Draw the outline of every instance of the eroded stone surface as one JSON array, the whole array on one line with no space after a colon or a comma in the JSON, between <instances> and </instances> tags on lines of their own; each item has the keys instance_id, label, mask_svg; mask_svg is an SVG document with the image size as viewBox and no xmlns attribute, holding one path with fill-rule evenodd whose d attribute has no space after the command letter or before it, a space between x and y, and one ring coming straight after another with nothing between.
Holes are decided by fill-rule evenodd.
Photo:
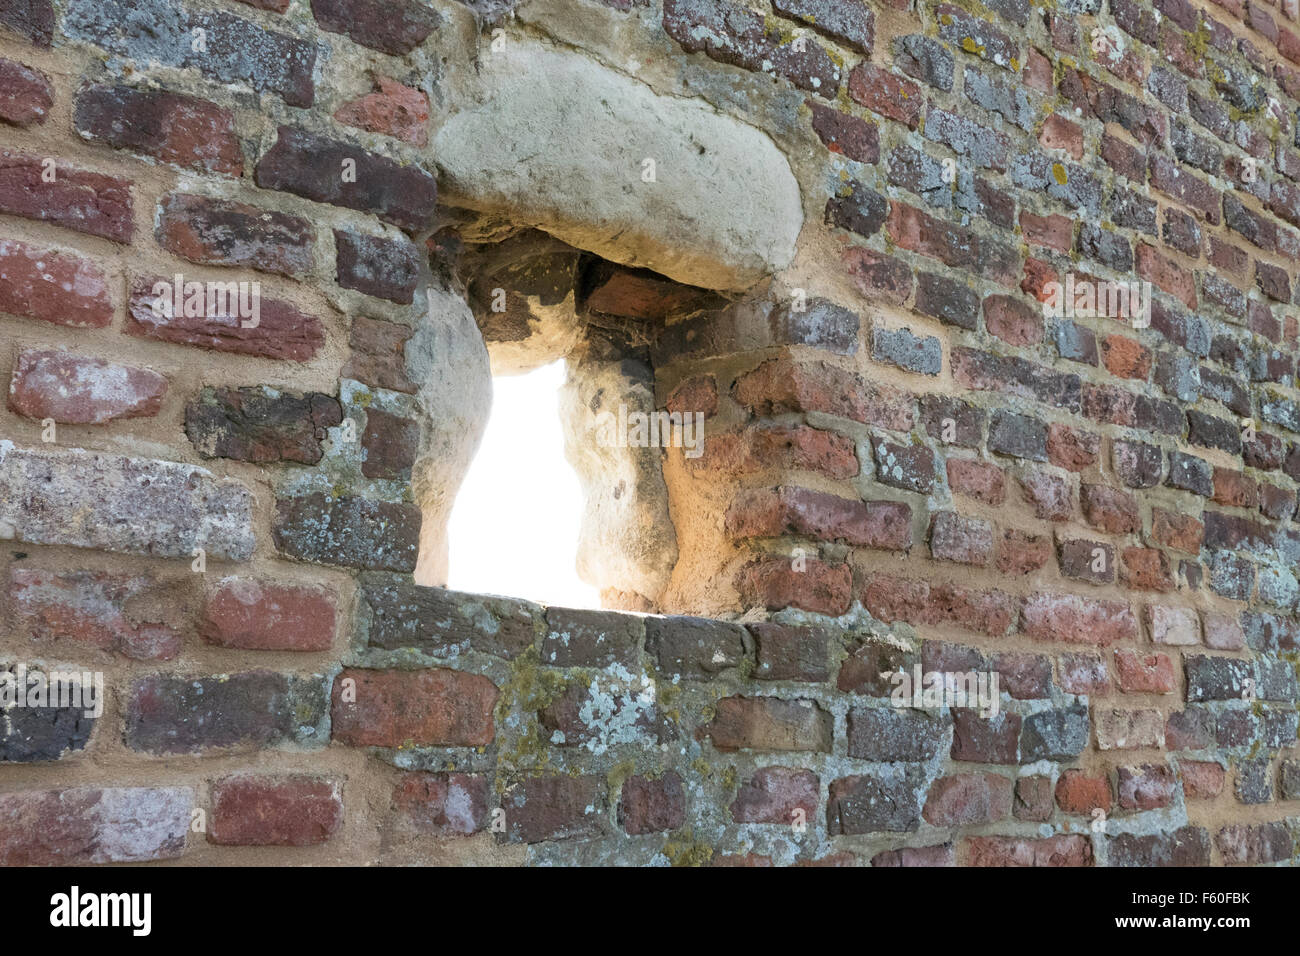
<instances>
[{"instance_id":1,"label":"eroded stone surface","mask_svg":"<svg viewBox=\"0 0 1300 956\"><path fill-rule=\"evenodd\" d=\"M482 62L483 72L464 93L478 101L450 118L436 136L432 152L444 174L445 200L483 211L508 213L510 220L538 227L564 241L617 262L652 269L679 281L708 288L741 289L790 264L802 219L799 190L786 159L766 135L693 100L657 95L650 87L584 57L529 42L516 42ZM644 160L654 160L655 182L643 181Z\"/></svg>"}]
</instances>

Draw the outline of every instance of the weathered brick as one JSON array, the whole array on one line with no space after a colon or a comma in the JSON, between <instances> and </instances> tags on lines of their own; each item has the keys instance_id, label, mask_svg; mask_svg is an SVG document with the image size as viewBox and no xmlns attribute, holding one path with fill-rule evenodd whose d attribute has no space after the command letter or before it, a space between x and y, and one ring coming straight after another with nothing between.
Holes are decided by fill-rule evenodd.
<instances>
[{"instance_id":1,"label":"weathered brick","mask_svg":"<svg viewBox=\"0 0 1300 956\"><path fill-rule=\"evenodd\" d=\"M184 852L195 797L192 788L138 788L89 788L54 790L20 790L0 795L0 866L38 866L141 862L177 858Z\"/></svg>"},{"instance_id":2,"label":"weathered brick","mask_svg":"<svg viewBox=\"0 0 1300 956\"><path fill-rule=\"evenodd\" d=\"M722 752L744 749L764 751L803 751L830 752L833 721L831 715L816 702L809 700L788 700L766 697L727 697L718 701L714 718L699 730L699 736L710 740L714 748Z\"/></svg>"},{"instance_id":3,"label":"weathered brick","mask_svg":"<svg viewBox=\"0 0 1300 956\"><path fill-rule=\"evenodd\" d=\"M25 350L19 354L9 389L8 407L16 413L38 420L51 419L59 423L99 425L121 418L152 417L158 413L168 385L167 379L154 371L51 350Z\"/></svg>"},{"instance_id":4,"label":"weathered brick","mask_svg":"<svg viewBox=\"0 0 1300 956\"><path fill-rule=\"evenodd\" d=\"M321 393L296 394L260 387L205 389L185 408L185 428L187 437L204 458L226 458L257 463L290 461L311 465L320 462L324 452L321 442L327 437L327 429L342 423L342 409L337 400Z\"/></svg>"},{"instance_id":5,"label":"weathered brick","mask_svg":"<svg viewBox=\"0 0 1300 956\"><path fill-rule=\"evenodd\" d=\"M261 296L257 325L247 325L248 320L229 309L229 302L198 303L197 314L190 314L190 308L168 315L162 304L166 301L159 293L162 288L172 288L171 280L142 277L132 282L129 312L125 331L133 336L201 347L223 352L294 361L305 361L313 357L325 344L324 328L319 318L302 312L286 301Z\"/></svg>"},{"instance_id":6,"label":"weathered brick","mask_svg":"<svg viewBox=\"0 0 1300 956\"><path fill-rule=\"evenodd\" d=\"M437 196L436 179L418 166L401 166L394 161L343 142L291 127L280 126L276 143L260 160L256 169L256 182L261 188L287 191L311 200L369 213L412 233L432 225ZM355 170L355 176L343 177L345 164Z\"/></svg>"},{"instance_id":7,"label":"weathered brick","mask_svg":"<svg viewBox=\"0 0 1300 956\"><path fill-rule=\"evenodd\" d=\"M340 829L345 814L339 782L304 775L268 776L237 775L214 781L211 791L211 824L207 837L213 844L239 846L308 846L324 843Z\"/></svg>"},{"instance_id":8,"label":"weathered brick","mask_svg":"<svg viewBox=\"0 0 1300 956\"><path fill-rule=\"evenodd\" d=\"M406 86L386 76L376 75L375 91L344 103L332 114L335 120L345 125L389 136L419 147L427 146L430 113L427 96L418 89Z\"/></svg>"},{"instance_id":9,"label":"weathered brick","mask_svg":"<svg viewBox=\"0 0 1300 956\"><path fill-rule=\"evenodd\" d=\"M311 562L379 570L413 571L418 550L421 515L419 509L410 504L378 501L352 496L334 497L321 491L277 500L272 535L276 548L288 556Z\"/></svg>"},{"instance_id":10,"label":"weathered brick","mask_svg":"<svg viewBox=\"0 0 1300 956\"><path fill-rule=\"evenodd\" d=\"M596 837L604 834L605 801L603 776L531 776L509 785L502 794L501 803L506 825L505 842L533 844L546 841Z\"/></svg>"},{"instance_id":11,"label":"weathered brick","mask_svg":"<svg viewBox=\"0 0 1300 956\"><path fill-rule=\"evenodd\" d=\"M65 640L140 660L167 660L178 656L183 641L177 627L181 623L174 612L162 616L172 621L148 620L139 609L142 597L153 604L169 600L175 608L178 589L149 576L75 571L64 572L14 566L10 574L9 592L18 630L39 644Z\"/></svg>"},{"instance_id":12,"label":"weathered brick","mask_svg":"<svg viewBox=\"0 0 1300 956\"><path fill-rule=\"evenodd\" d=\"M394 809L418 829L442 835L467 836L485 828L488 822L489 780L484 774L446 773L405 773L393 790L392 801Z\"/></svg>"},{"instance_id":13,"label":"weathered brick","mask_svg":"<svg viewBox=\"0 0 1300 956\"><path fill-rule=\"evenodd\" d=\"M884 831L895 832L912 832L918 829L920 821L920 802L919 781L911 779L913 774L904 773L892 777L864 776L849 776L832 781L829 787L827 810L827 832L831 835L846 835Z\"/></svg>"},{"instance_id":14,"label":"weathered brick","mask_svg":"<svg viewBox=\"0 0 1300 956\"><path fill-rule=\"evenodd\" d=\"M1096 746L1100 750L1159 748L1164 745L1165 739L1163 719L1158 711L1148 709L1126 710L1115 710L1107 708L1094 708L1093 713Z\"/></svg>"},{"instance_id":15,"label":"weathered brick","mask_svg":"<svg viewBox=\"0 0 1300 956\"><path fill-rule=\"evenodd\" d=\"M545 612L546 628L542 635L541 658L544 663L556 666L605 667L615 663L631 669L636 666L638 647L644 632L644 624L635 616L605 611L550 607Z\"/></svg>"},{"instance_id":16,"label":"weathered brick","mask_svg":"<svg viewBox=\"0 0 1300 956\"><path fill-rule=\"evenodd\" d=\"M1041 592L1031 596L1026 602L1022 611L1021 628L1026 635L1038 640L1091 644L1106 646L1117 641L1136 640L1138 633L1137 619L1128 605L1118 602L1095 600L1070 595Z\"/></svg>"},{"instance_id":17,"label":"weathered brick","mask_svg":"<svg viewBox=\"0 0 1300 956\"><path fill-rule=\"evenodd\" d=\"M992 556L993 548L993 529L990 523L981 519L963 517L954 512L946 511L934 514L930 530L930 544L932 557L937 560L945 560L974 565L986 565Z\"/></svg>"},{"instance_id":18,"label":"weathered brick","mask_svg":"<svg viewBox=\"0 0 1300 956\"><path fill-rule=\"evenodd\" d=\"M750 70L776 74L785 78L801 89L833 99L840 85L840 69L819 44L782 39L780 29L766 24L763 16L745 7L722 0L666 0L662 21L665 32L688 52L702 51L712 59Z\"/></svg>"},{"instance_id":19,"label":"weathered brick","mask_svg":"<svg viewBox=\"0 0 1300 956\"><path fill-rule=\"evenodd\" d=\"M0 59L0 121L23 128L44 123L54 102L54 89L48 77L40 71L9 59Z\"/></svg>"},{"instance_id":20,"label":"weathered brick","mask_svg":"<svg viewBox=\"0 0 1300 956\"><path fill-rule=\"evenodd\" d=\"M68 0L62 24L67 35L136 61L178 68L196 68L215 81L275 94L291 107L311 107L315 97L313 77L316 65L317 43L264 28L258 24L221 11L191 10L171 4L170 0ZM196 30L201 30L205 41L201 50L193 42Z\"/></svg>"},{"instance_id":21,"label":"weathered brick","mask_svg":"<svg viewBox=\"0 0 1300 956\"><path fill-rule=\"evenodd\" d=\"M679 829L684 824L686 811L685 794L681 779L677 773L670 771L655 778L633 775L624 782L617 811L618 821L631 836Z\"/></svg>"},{"instance_id":22,"label":"weathered brick","mask_svg":"<svg viewBox=\"0 0 1300 956\"><path fill-rule=\"evenodd\" d=\"M206 101L165 91L138 89L120 86L87 86L78 93L74 110L74 124L82 137L144 154L173 165L200 171L240 176L244 167L244 159L231 112Z\"/></svg>"},{"instance_id":23,"label":"weathered brick","mask_svg":"<svg viewBox=\"0 0 1300 956\"><path fill-rule=\"evenodd\" d=\"M925 821L937 826L963 826L994 822L1005 819L1010 815L1013 785L1011 779L992 773L970 773L939 778L931 785L922 812Z\"/></svg>"},{"instance_id":24,"label":"weathered brick","mask_svg":"<svg viewBox=\"0 0 1300 956\"><path fill-rule=\"evenodd\" d=\"M358 44L395 56L403 56L422 44L439 25L442 19L434 10L413 0L311 0L311 7L317 23L322 30L347 36Z\"/></svg>"},{"instance_id":25,"label":"weathered brick","mask_svg":"<svg viewBox=\"0 0 1300 956\"><path fill-rule=\"evenodd\" d=\"M0 469L8 494L0 497L0 526L15 540L38 544L55 544L190 560L194 548L204 547L209 557L246 561L253 551L252 494L238 481L217 478L202 468L184 464L74 450L22 450L0 446Z\"/></svg>"},{"instance_id":26,"label":"weathered brick","mask_svg":"<svg viewBox=\"0 0 1300 956\"><path fill-rule=\"evenodd\" d=\"M131 684L127 701L124 740L129 749L156 754L196 754L216 749L236 748L246 750L289 745L324 746L321 724L326 717L328 693L323 676L295 676L265 671L196 678L157 675L141 678Z\"/></svg>"},{"instance_id":27,"label":"weathered brick","mask_svg":"<svg viewBox=\"0 0 1300 956\"><path fill-rule=\"evenodd\" d=\"M999 837L971 837L965 841L964 848L969 866L1010 867L1071 867L1092 866L1094 862L1091 842L1083 835L1059 835L1039 838Z\"/></svg>"},{"instance_id":28,"label":"weathered brick","mask_svg":"<svg viewBox=\"0 0 1300 956\"><path fill-rule=\"evenodd\" d=\"M75 231L121 243L131 243L134 233L132 183L123 179L72 168L53 160L48 168L52 173L47 182L47 168L43 157L0 150L0 212L39 221L49 222Z\"/></svg>"},{"instance_id":29,"label":"weathered brick","mask_svg":"<svg viewBox=\"0 0 1300 956\"><path fill-rule=\"evenodd\" d=\"M865 502L798 487L783 487L742 492L728 509L725 520L727 533L734 538L775 537L789 534L806 535L825 540L841 540L856 546L905 551L911 546L911 509L905 503L885 501Z\"/></svg>"},{"instance_id":30,"label":"weathered brick","mask_svg":"<svg viewBox=\"0 0 1300 956\"><path fill-rule=\"evenodd\" d=\"M485 676L444 669L414 671L344 669L334 680L331 705L332 739L351 746L401 747L405 746L478 747L489 745L495 737L493 714L499 689Z\"/></svg>"},{"instance_id":31,"label":"weathered brick","mask_svg":"<svg viewBox=\"0 0 1300 956\"><path fill-rule=\"evenodd\" d=\"M836 616L847 613L851 599L852 573L847 565L831 565L814 558L806 558L802 570L795 571L789 558L775 556L757 560L744 567L737 576L736 584L746 605L760 605L769 610L779 610L790 607Z\"/></svg>"},{"instance_id":32,"label":"weathered brick","mask_svg":"<svg viewBox=\"0 0 1300 956\"><path fill-rule=\"evenodd\" d=\"M393 240L338 230L334 230L337 253L337 280L340 286L401 304L411 304L420 278L420 251L414 244L404 240Z\"/></svg>"},{"instance_id":33,"label":"weathered brick","mask_svg":"<svg viewBox=\"0 0 1300 956\"><path fill-rule=\"evenodd\" d=\"M780 767L759 768L750 780L741 786L730 808L732 819L738 823L758 823L792 825L798 821L806 822L814 818L819 800L819 781L817 775L808 770Z\"/></svg>"},{"instance_id":34,"label":"weathered brick","mask_svg":"<svg viewBox=\"0 0 1300 956\"><path fill-rule=\"evenodd\" d=\"M294 277L312 269L315 231L311 223L303 218L242 203L185 193L171 193L161 200L156 235L161 246L181 257L202 264L238 266Z\"/></svg>"},{"instance_id":35,"label":"weathered brick","mask_svg":"<svg viewBox=\"0 0 1300 956\"><path fill-rule=\"evenodd\" d=\"M320 587L275 584L245 577L225 577L208 591L201 633L206 641L217 646L250 650L305 651L327 651L333 646L337 611L332 593Z\"/></svg>"},{"instance_id":36,"label":"weathered brick","mask_svg":"<svg viewBox=\"0 0 1300 956\"><path fill-rule=\"evenodd\" d=\"M115 305L104 274L93 261L68 252L34 246L7 239L0 239L0 311L68 326L101 328L111 324Z\"/></svg>"}]
</instances>

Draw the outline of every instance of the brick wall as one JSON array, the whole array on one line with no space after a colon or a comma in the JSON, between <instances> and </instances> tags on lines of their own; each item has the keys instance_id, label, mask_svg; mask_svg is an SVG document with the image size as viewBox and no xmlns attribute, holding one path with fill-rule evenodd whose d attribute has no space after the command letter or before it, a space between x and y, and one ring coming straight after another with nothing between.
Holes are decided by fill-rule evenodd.
<instances>
[{"instance_id":1,"label":"brick wall","mask_svg":"<svg viewBox=\"0 0 1300 956\"><path fill-rule=\"evenodd\" d=\"M0 668L104 674L104 711L17 706L0 712L0 862L478 863L956 865L1267 864L1295 859L1300 836L1297 317L1300 234L1300 25L1294 3L773 0L437 2L394 0L0 0L0 375L11 382L0 438ZM447 494L426 463L463 456L431 437L474 431L445 410L463 360L438 338L467 286L459 247L485 245L501 215L431 148L493 44L541 44L642 79L660 98L703 103L760 135L788 161L803 218L792 259L767 248L768 272L687 230L641 259L585 221L560 236L582 250L568 276L588 352L651 370L657 407L707 415L703 456L666 448L660 464L677 557L661 593L626 600L654 615L569 610L434 588ZM894 675L913 671L998 675L998 709L894 707ZM1047 315L1051 283L1150 282L1148 316ZM155 285L182 282L260 284L257 324L201 299L159 313ZM691 181L664 162L656 189L736 188L736 171L702 146ZM614 176L565 181L590 218ZM639 266L705 283L717 259L716 289L689 288ZM518 195L520 226L545 225Z\"/></svg>"}]
</instances>

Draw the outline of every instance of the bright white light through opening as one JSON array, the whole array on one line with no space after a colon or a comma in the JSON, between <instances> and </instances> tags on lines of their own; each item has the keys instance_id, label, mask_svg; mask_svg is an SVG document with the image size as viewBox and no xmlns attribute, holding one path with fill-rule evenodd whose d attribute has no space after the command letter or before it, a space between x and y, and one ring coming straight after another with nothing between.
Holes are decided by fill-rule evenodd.
<instances>
[{"instance_id":1,"label":"bright white light through opening","mask_svg":"<svg viewBox=\"0 0 1300 956\"><path fill-rule=\"evenodd\" d=\"M576 554L583 502L579 480L564 455L557 394L566 374L562 359L524 375L493 378L493 406L483 439L458 495L449 522L449 587L457 590L520 597L547 604L584 608L600 608L599 593L576 575Z\"/></svg>"}]
</instances>

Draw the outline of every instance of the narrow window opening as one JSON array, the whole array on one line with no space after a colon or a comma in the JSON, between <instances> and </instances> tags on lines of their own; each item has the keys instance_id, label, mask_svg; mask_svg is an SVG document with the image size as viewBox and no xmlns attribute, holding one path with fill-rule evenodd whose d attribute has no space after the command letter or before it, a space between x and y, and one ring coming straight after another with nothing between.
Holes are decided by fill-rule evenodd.
<instances>
[{"instance_id":1,"label":"narrow window opening","mask_svg":"<svg viewBox=\"0 0 1300 956\"><path fill-rule=\"evenodd\" d=\"M548 604L582 608L600 608L599 591L579 578L576 563L584 496L577 476L565 457L557 393L565 378L565 361L559 360L524 374L493 377L493 406L483 439L459 492L449 520L449 587L457 590L515 596Z\"/></svg>"}]
</instances>

